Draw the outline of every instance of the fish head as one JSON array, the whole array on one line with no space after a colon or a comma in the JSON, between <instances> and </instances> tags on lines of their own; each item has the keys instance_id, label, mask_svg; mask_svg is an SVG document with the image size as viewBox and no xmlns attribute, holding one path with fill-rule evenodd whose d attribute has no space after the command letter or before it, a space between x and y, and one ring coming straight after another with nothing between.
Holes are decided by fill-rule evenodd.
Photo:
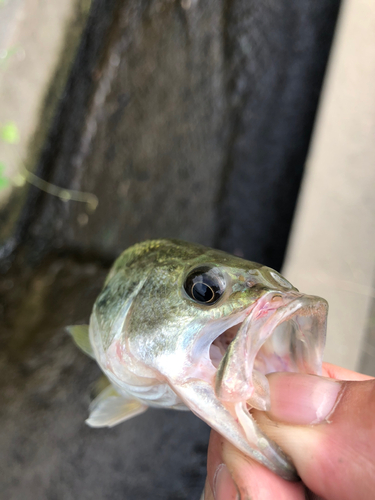
<instances>
[{"instance_id":1,"label":"fish head","mask_svg":"<svg viewBox=\"0 0 375 500\"><path fill-rule=\"evenodd\" d=\"M269 387L266 375L276 371L302 372L320 375L324 347L327 304L324 299L302 294L277 272L265 266L216 250L176 240L157 240L136 245L123 253L116 262L94 307L90 327L90 338L99 364L113 382L133 394L143 394L134 391L134 387L164 385L183 403L242 450L285 477L291 474L291 465L278 447L262 434L251 417L251 408L267 411L270 407ZM162 397L152 402L153 406L177 406L175 399Z\"/></svg>"}]
</instances>

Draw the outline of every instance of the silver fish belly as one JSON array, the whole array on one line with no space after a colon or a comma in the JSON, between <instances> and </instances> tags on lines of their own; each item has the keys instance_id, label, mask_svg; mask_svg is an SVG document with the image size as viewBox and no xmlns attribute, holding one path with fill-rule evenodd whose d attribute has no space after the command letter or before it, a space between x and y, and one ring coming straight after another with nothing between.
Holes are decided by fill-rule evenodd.
<instances>
[{"instance_id":1,"label":"silver fish belly","mask_svg":"<svg viewBox=\"0 0 375 500\"><path fill-rule=\"evenodd\" d=\"M267 374L280 371L320 374L326 332L327 302L321 298L302 294L277 272L267 267L212 249L182 241L165 239L144 242L127 249L115 262L94 305L89 327L82 325L68 328L77 344L98 363L110 383L91 404L87 424L93 427L112 426L143 412L150 406L192 411L242 451L285 479L296 480L295 468L283 451L261 431L252 417L251 408L266 411L270 409L270 398Z\"/></svg>"}]
</instances>

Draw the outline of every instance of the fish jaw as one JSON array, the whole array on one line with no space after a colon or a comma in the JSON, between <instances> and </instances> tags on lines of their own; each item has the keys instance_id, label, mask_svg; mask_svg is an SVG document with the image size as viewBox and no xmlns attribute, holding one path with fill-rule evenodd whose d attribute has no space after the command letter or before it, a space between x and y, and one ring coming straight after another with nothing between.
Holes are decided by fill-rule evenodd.
<instances>
[{"instance_id":1,"label":"fish jaw","mask_svg":"<svg viewBox=\"0 0 375 500\"><path fill-rule=\"evenodd\" d=\"M173 387L190 410L223 436L246 455L259 462L284 479L290 481L298 481L298 475L292 462L279 446L271 440L263 433L242 403L224 405L217 397L212 384L203 380L193 379L181 385Z\"/></svg>"},{"instance_id":2,"label":"fish jaw","mask_svg":"<svg viewBox=\"0 0 375 500\"><path fill-rule=\"evenodd\" d=\"M201 367L198 373L191 373L188 380L171 381L171 386L191 410L247 455L258 461L283 478L289 480L297 480L297 475L293 465L281 448L264 434L254 420L250 412L253 407L266 412L270 407L270 391L266 374L278 371L300 372L320 375L325 340L326 320L328 305L324 299L292 292L288 293L268 292L249 308L245 315L241 314L242 323L213 374L213 364L204 372ZM220 345L220 335L213 342Z\"/></svg>"}]
</instances>

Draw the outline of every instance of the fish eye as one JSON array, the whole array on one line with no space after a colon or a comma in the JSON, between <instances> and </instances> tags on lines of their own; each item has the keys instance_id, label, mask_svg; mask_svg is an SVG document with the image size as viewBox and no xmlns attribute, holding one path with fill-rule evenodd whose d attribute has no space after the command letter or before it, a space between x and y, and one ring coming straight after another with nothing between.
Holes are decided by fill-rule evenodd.
<instances>
[{"instance_id":1,"label":"fish eye","mask_svg":"<svg viewBox=\"0 0 375 500\"><path fill-rule=\"evenodd\" d=\"M215 268L211 268L206 266L195 269L189 273L185 280L184 288L189 297L199 304L211 305L217 302L220 298L224 291L225 286L222 278L218 276Z\"/></svg>"}]
</instances>

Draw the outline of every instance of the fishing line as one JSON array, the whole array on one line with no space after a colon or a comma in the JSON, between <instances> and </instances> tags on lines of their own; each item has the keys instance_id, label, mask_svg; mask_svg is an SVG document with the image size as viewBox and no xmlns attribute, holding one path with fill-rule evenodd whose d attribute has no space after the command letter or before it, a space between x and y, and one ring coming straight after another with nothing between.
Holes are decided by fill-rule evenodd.
<instances>
[{"instance_id":1,"label":"fishing line","mask_svg":"<svg viewBox=\"0 0 375 500\"><path fill-rule=\"evenodd\" d=\"M89 211L94 213L99 203L98 197L92 193L81 191L62 188L56 185L44 180L32 173L22 164L22 173L18 174L26 181L41 190L51 195L60 198L63 202L74 201L86 203Z\"/></svg>"}]
</instances>

